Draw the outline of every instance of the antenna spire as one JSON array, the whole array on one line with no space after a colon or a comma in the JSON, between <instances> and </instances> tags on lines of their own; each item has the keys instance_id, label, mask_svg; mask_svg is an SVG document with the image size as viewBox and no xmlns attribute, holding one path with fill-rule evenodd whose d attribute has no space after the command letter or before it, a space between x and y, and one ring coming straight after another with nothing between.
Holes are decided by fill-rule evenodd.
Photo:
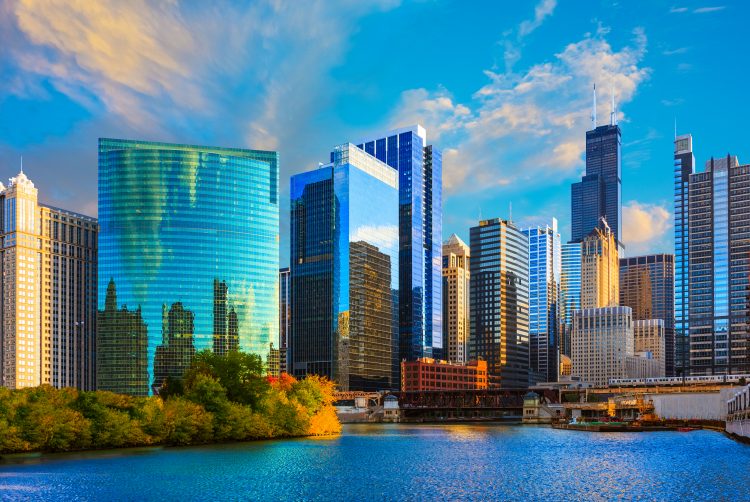
<instances>
[{"instance_id":1,"label":"antenna spire","mask_svg":"<svg viewBox=\"0 0 750 502\"><path fill-rule=\"evenodd\" d=\"M616 107L615 100L615 95L614 84L612 84L611 95L611 108L610 121L610 125L614 126L617 125Z\"/></svg>"},{"instance_id":2,"label":"antenna spire","mask_svg":"<svg viewBox=\"0 0 750 502\"><path fill-rule=\"evenodd\" d=\"M674 118L674 137L676 141L677 135L677 124L676 115Z\"/></svg>"},{"instance_id":3,"label":"antenna spire","mask_svg":"<svg viewBox=\"0 0 750 502\"><path fill-rule=\"evenodd\" d=\"M597 115L596 110L596 85L594 82L593 87L593 103L591 119L592 121L592 129L596 128Z\"/></svg>"},{"instance_id":4,"label":"antenna spire","mask_svg":"<svg viewBox=\"0 0 750 502\"><path fill-rule=\"evenodd\" d=\"M512 222L512 201L509 201L509 222Z\"/></svg>"},{"instance_id":5,"label":"antenna spire","mask_svg":"<svg viewBox=\"0 0 750 502\"><path fill-rule=\"evenodd\" d=\"M23 157L21 154L20 159L20 173L23 174Z\"/></svg>"}]
</instances>

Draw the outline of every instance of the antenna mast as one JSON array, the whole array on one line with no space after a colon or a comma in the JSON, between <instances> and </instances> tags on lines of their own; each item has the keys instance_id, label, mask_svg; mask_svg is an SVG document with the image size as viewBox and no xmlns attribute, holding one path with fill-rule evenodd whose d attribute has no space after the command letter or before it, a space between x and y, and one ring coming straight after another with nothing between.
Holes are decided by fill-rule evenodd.
<instances>
[{"instance_id":1,"label":"antenna mast","mask_svg":"<svg viewBox=\"0 0 750 502\"><path fill-rule=\"evenodd\" d=\"M616 108L615 101L615 97L614 84L612 85L611 96L611 108L610 125L614 126L617 125Z\"/></svg>"},{"instance_id":2,"label":"antenna mast","mask_svg":"<svg viewBox=\"0 0 750 502\"><path fill-rule=\"evenodd\" d=\"M596 123L597 119L596 114L596 85L594 82L593 87L593 103L591 119L592 121L592 129L596 129Z\"/></svg>"}]
</instances>

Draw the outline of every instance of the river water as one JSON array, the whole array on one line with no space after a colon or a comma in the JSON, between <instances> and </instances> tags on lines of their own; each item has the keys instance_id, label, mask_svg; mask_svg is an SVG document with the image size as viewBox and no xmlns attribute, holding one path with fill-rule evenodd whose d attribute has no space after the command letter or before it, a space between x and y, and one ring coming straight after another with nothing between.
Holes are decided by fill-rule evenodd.
<instances>
[{"instance_id":1,"label":"river water","mask_svg":"<svg viewBox=\"0 0 750 502\"><path fill-rule=\"evenodd\" d=\"M337 438L285 440L187 448L162 448L54 455L22 460L16 459L0 464L0 499L7 500L400 500L450 499L493 500L733 500L750 500L750 447L733 441L716 432L593 433L555 430L544 427L493 425L362 425L346 425L343 434Z\"/></svg>"}]
</instances>

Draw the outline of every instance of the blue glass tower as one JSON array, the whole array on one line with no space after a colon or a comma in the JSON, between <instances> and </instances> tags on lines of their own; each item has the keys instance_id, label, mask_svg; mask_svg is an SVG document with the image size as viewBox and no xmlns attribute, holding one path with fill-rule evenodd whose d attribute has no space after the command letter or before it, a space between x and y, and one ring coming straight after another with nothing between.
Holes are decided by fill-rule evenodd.
<instances>
[{"instance_id":1,"label":"blue glass tower","mask_svg":"<svg viewBox=\"0 0 750 502\"><path fill-rule=\"evenodd\" d=\"M423 357L443 357L442 316L442 153L427 143L426 132L422 126L416 125L392 131L360 142L356 146L399 171L399 308L400 358L410 360Z\"/></svg>"},{"instance_id":2,"label":"blue glass tower","mask_svg":"<svg viewBox=\"0 0 750 502\"><path fill-rule=\"evenodd\" d=\"M142 395L161 385L167 377L181 377L195 351L208 348L218 352L237 350L258 353L265 360L270 342L278 340L278 252L279 226L278 187L279 166L277 152L193 146L112 139L99 139L99 320L97 328L97 380L99 389Z\"/></svg>"},{"instance_id":3,"label":"blue glass tower","mask_svg":"<svg viewBox=\"0 0 750 502\"><path fill-rule=\"evenodd\" d=\"M582 249L580 243L567 243L562 246L561 290L560 299L561 306L560 313L562 318L561 327L561 353L569 357L571 356L571 337L573 318L573 313L581 308L581 259Z\"/></svg>"},{"instance_id":4,"label":"blue glass tower","mask_svg":"<svg viewBox=\"0 0 750 502\"><path fill-rule=\"evenodd\" d=\"M557 229L557 220L553 218L551 225L533 227L521 230L529 239L529 355L530 359L529 370L530 383L557 381L559 364L558 359L560 347L559 343L560 305L559 301L561 277L561 239Z\"/></svg>"},{"instance_id":5,"label":"blue glass tower","mask_svg":"<svg viewBox=\"0 0 750 502\"><path fill-rule=\"evenodd\" d=\"M674 269L674 306L675 356L674 371L677 376L688 375L690 363L689 352L689 293L688 289L689 259L689 188L690 176L695 173L695 161L692 145L692 136L687 135L675 137L674 160L674 224L675 246Z\"/></svg>"},{"instance_id":6,"label":"blue glass tower","mask_svg":"<svg viewBox=\"0 0 750 502\"><path fill-rule=\"evenodd\" d=\"M380 390L393 388L396 357L397 325L394 321L398 307L398 283L399 199L397 171L351 144L346 144L334 149L331 164L291 177L291 272L292 326L288 349L289 371L298 378L310 374L324 375L334 380L345 390Z\"/></svg>"}]
</instances>

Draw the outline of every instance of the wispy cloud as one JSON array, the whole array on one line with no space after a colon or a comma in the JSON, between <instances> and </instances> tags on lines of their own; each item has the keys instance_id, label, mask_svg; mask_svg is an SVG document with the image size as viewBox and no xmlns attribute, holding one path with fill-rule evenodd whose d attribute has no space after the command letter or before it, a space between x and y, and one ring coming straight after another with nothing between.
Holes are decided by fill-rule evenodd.
<instances>
[{"instance_id":1,"label":"wispy cloud","mask_svg":"<svg viewBox=\"0 0 750 502\"><path fill-rule=\"evenodd\" d=\"M689 8L685 7L677 7L673 6L670 10L670 13L684 13L689 11Z\"/></svg>"},{"instance_id":2,"label":"wispy cloud","mask_svg":"<svg viewBox=\"0 0 750 502\"><path fill-rule=\"evenodd\" d=\"M513 29L509 30L504 33L505 39L501 42L504 47L504 58L506 71L511 71L516 62L521 59L521 51L525 38L542 25L546 18L552 15L557 4L557 0L540 0L535 7L533 19L525 20L520 23L517 29Z\"/></svg>"},{"instance_id":3,"label":"wispy cloud","mask_svg":"<svg viewBox=\"0 0 750 502\"><path fill-rule=\"evenodd\" d=\"M726 9L726 6L715 6L711 7L706 7L696 8L693 12L697 14L708 13L710 13L720 11Z\"/></svg>"},{"instance_id":4,"label":"wispy cloud","mask_svg":"<svg viewBox=\"0 0 750 502\"><path fill-rule=\"evenodd\" d=\"M664 206L653 204L647 204L636 201L630 201L622 207L623 219L623 239L628 256L632 256L660 249L665 252L671 247L671 237L669 231L672 227L670 212Z\"/></svg>"},{"instance_id":5,"label":"wispy cloud","mask_svg":"<svg viewBox=\"0 0 750 502\"><path fill-rule=\"evenodd\" d=\"M668 56L684 54L688 52L690 48L688 47L681 47L674 49L670 49L662 51L662 54Z\"/></svg>"}]
</instances>

